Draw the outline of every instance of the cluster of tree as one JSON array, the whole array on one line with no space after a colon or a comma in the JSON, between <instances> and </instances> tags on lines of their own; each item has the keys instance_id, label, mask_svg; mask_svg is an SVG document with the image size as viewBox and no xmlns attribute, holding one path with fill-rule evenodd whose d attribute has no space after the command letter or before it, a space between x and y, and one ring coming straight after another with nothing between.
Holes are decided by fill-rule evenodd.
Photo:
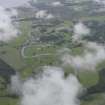
<instances>
[{"instance_id":1,"label":"cluster of tree","mask_svg":"<svg viewBox=\"0 0 105 105\"><path fill-rule=\"evenodd\" d=\"M91 41L92 41L100 43L105 43L105 22L102 22L92 21L88 23L87 21L88 28L89 27L91 30L91 32L89 36L85 36L84 39ZM90 25L90 23L91 23L91 24Z\"/></svg>"}]
</instances>

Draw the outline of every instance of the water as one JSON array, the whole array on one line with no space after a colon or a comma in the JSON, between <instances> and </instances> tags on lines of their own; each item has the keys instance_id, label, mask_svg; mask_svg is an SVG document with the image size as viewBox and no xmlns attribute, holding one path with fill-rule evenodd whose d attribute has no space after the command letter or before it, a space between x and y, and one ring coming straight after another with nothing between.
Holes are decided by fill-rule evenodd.
<instances>
[{"instance_id":1,"label":"water","mask_svg":"<svg viewBox=\"0 0 105 105\"><path fill-rule=\"evenodd\" d=\"M28 4L26 3L30 0L0 0L0 6L7 7L14 7L26 4Z\"/></svg>"}]
</instances>

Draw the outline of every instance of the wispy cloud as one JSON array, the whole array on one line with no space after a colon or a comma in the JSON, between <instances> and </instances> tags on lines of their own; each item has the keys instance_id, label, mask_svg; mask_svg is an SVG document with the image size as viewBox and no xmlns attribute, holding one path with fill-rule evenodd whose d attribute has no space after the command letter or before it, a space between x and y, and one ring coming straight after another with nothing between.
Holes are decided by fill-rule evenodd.
<instances>
[{"instance_id":1,"label":"wispy cloud","mask_svg":"<svg viewBox=\"0 0 105 105\"><path fill-rule=\"evenodd\" d=\"M21 88L19 83L19 78L15 77L12 77L12 84L13 92L15 88L17 93L16 85L17 86L21 91L21 97L22 97L21 101L21 105L79 105L79 102L78 97L79 93L82 89L82 87L81 85L75 76L71 74L67 77L64 76L64 72L61 68L57 67L55 67L45 66L44 68L43 66L43 71L39 76L38 74L35 78L33 77L25 81L21 84L22 88ZM18 83L16 82L18 81Z\"/></svg>"},{"instance_id":2,"label":"wispy cloud","mask_svg":"<svg viewBox=\"0 0 105 105\"><path fill-rule=\"evenodd\" d=\"M18 95L22 95L21 94L22 83L23 83L21 79L20 78L19 74L17 74L11 77L11 83L9 87L9 90L10 94Z\"/></svg>"},{"instance_id":3,"label":"wispy cloud","mask_svg":"<svg viewBox=\"0 0 105 105\"><path fill-rule=\"evenodd\" d=\"M87 27L81 22L80 22L74 25L74 33L73 37L72 37L74 41L78 41L81 40L84 36L89 35L90 31L91 30Z\"/></svg>"},{"instance_id":4,"label":"wispy cloud","mask_svg":"<svg viewBox=\"0 0 105 105\"><path fill-rule=\"evenodd\" d=\"M60 6L64 6L63 5L60 1L54 1L56 2L52 2L52 6L56 7Z\"/></svg>"},{"instance_id":5,"label":"wispy cloud","mask_svg":"<svg viewBox=\"0 0 105 105\"><path fill-rule=\"evenodd\" d=\"M69 53L63 54L62 59L64 65L70 65L74 68L77 69L82 70L86 69L84 70L95 70L97 65L98 64L105 60L105 50L104 46L100 45L96 43L88 42L89 43L84 43L86 44L85 47L86 49L84 51L82 55L77 55L73 56L73 55Z\"/></svg>"},{"instance_id":6,"label":"wispy cloud","mask_svg":"<svg viewBox=\"0 0 105 105\"><path fill-rule=\"evenodd\" d=\"M2 41L6 42L16 37L17 37L18 30L16 29L12 23L11 15L12 16L18 15L17 14L16 10L7 11L6 9L0 6L0 41Z\"/></svg>"},{"instance_id":7,"label":"wispy cloud","mask_svg":"<svg viewBox=\"0 0 105 105\"><path fill-rule=\"evenodd\" d=\"M38 12L37 10L36 17L36 18L43 19L50 19L54 18L53 14L50 13L49 14L47 10L39 10Z\"/></svg>"}]
</instances>

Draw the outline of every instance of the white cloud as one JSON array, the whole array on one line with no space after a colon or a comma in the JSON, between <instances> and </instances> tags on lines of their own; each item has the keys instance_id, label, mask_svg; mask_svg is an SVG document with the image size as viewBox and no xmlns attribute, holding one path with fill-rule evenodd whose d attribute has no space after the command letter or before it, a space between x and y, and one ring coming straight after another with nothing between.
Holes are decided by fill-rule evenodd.
<instances>
[{"instance_id":1,"label":"white cloud","mask_svg":"<svg viewBox=\"0 0 105 105\"><path fill-rule=\"evenodd\" d=\"M47 11L45 10L41 10L36 13L36 18L45 18L47 15Z\"/></svg>"},{"instance_id":2,"label":"white cloud","mask_svg":"<svg viewBox=\"0 0 105 105\"><path fill-rule=\"evenodd\" d=\"M78 55L74 56L70 54L67 54L67 53L62 56L62 58L61 58L65 66L66 65L71 65L73 68L81 70L81 69L84 70L84 69L89 70L95 70L95 69L97 65L98 64L105 60L105 50L104 46L96 44L97 43L88 42L87 44L86 42L85 48L86 46L86 50L84 51L82 55ZM88 51L91 50L93 51ZM90 50L87 50L88 49Z\"/></svg>"},{"instance_id":3,"label":"white cloud","mask_svg":"<svg viewBox=\"0 0 105 105\"><path fill-rule=\"evenodd\" d=\"M13 94L17 95L21 95L22 82L19 75L15 75L11 77L11 83L9 89L10 93Z\"/></svg>"},{"instance_id":4,"label":"white cloud","mask_svg":"<svg viewBox=\"0 0 105 105\"><path fill-rule=\"evenodd\" d=\"M79 105L78 95L81 94L82 90L82 86L81 85L75 76L71 74L67 77L64 76L64 72L62 68L56 67L45 66L44 68L43 66L43 72L42 72L39 74L35 75L35 77L32 77L28 79L25 81L21 81L19 76L18 75L14 76L11 77L11 84L10 89L11 87L11 92L20 96L21 100L20 104L23 105Z\"/></svg>"},{"instance_id":5,"label":"white cloud","mask_svg":"<svg viewBox=\"0 0 105 105\"><path fill-rule=\"evenodd\" d=\"M43 19L51 19L55 17L51 14L49 14L47 10L39 10L36 14L36 18Z\"/></svg>"},{"instance_id":6,"label":"white cloud","mask_svg":"<svg viewBox=\"0 0 105 105\"><path fill-rule=\"evenodd\" d=\"M57 2L53 2L52 5L52 6L57 7L58 6L62 6L63 4L59 1L55 1Z\"/></svg>"},{"instance_id":7,"label":"white cloud","mask_svg":"<svg viewBox=\"0 0 105 105\"><path fill-rule=\"evenodd\" d=\"M40 76L37 77L39 78L32 78L28 80L24 83L22 92L23 94L22 98L21 105L79 105L79 101L77 97L77 96L81 89L81 86L77 79L74 75L70 75L66 78L64 77L64 73L61 68L53 67L45 67L44 69L44 73Z\"/></svg>"},{"instance_id":8,"label":"white cloud","mask_svg":"<svg viewBox=\"0 0 105 105\"><path fill-rule=\"evenodd\" d=\"M90 33L90 29L85 26L82 22L78 22L80 23L75 24L74 28L74 32L73 39L74 41L78 41L82 39L82 37L88 35Z\"/></svg>"},{"instance_id":9,"label":"white cloud","mask_svg":"<svg viewBox=\"0 0 105 105\"><path fill-rule=\"evenodd\" d=\"M53 19L55 17L51 14L48 14L46 18L47 19Z\"/></svg>"},{"instance_id":10,"label":"white cloud","mask_svg":"<svg viewBox=\"0 0 105 105\"><path fill-rule=\"evenodd\" d=\"M14 27L12 23L11 16L13 16L17 15L17 14L16 10L6 11L5 8L1 7L0 8L0 41L2 41L6 42L16 37L17 37L17 32L18 32L16 28Z\"/></svg>"}]
</instances>

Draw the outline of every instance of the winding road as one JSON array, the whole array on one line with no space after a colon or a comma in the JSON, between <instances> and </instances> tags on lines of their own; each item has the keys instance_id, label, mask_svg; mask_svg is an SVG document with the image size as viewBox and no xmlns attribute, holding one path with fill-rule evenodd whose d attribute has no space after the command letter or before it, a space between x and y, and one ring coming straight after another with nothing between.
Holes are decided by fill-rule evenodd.
<instances>
[{"instance_id":1,"label":"winding road","mask_svg":"<svg viewBox=\"0 0 105 105\"><path fill-rule=\"evenodd\" d=\"M34 58L43 56L56 55L52 53L37 54L38 55L29 56L25 55L25 50L28 48L32 47L32 45L24 45L21 50L21 56L24 58ZM44 45L35 45L40 48L41 47L45 48L43 47L53 46L51 44L48 44Z\"/></svg>"}]
</instances>

